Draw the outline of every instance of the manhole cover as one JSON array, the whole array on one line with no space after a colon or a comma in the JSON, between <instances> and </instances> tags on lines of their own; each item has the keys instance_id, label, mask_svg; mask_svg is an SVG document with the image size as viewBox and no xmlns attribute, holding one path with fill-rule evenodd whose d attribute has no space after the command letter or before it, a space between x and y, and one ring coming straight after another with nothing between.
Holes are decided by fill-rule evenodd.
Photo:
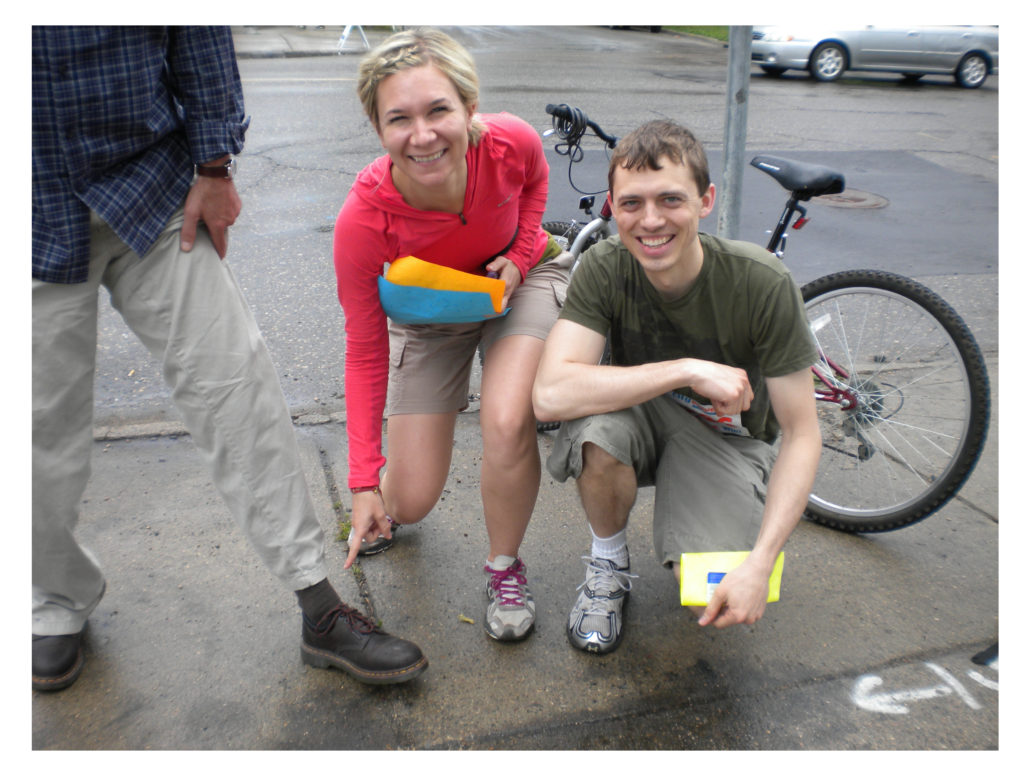
<instances>
[{"instance_id":1,"label":"manhole cover","mask_svg":"<svg viewBox=\"0 0 1024 776\"><path fill-rule=\"evenodd\" d=\"M841 193L817 197L815 201L828 206L840 208L874 209L887 207L889 203L887 199L879 195L853 189L847 189Z\"/></svg>"}]
</instances>

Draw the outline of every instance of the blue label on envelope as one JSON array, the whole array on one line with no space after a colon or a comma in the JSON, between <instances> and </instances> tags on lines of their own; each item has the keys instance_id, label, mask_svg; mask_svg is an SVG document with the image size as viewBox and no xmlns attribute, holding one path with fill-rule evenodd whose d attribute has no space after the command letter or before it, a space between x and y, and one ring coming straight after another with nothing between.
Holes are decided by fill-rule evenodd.
<instances>
[{"instance_id":1,"label":"blue label on envelope","mask_svg":"<svg viewBox=\"0 0 1024 776\"><path fill-rule=\"evenodd\" d=\"M707 589L706 598L709 603L718 585L726 575L726 572L720 572L712 571L707 573Z\"/></svg>"}]
</instances>

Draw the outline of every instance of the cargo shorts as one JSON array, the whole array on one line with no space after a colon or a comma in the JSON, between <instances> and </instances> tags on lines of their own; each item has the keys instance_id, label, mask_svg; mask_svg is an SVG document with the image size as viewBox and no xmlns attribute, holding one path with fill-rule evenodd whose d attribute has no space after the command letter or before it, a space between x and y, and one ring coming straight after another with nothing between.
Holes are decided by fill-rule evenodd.
<instances>
[{"instance_id":1,"label":"cargo shorts","mask_svg":"<svg viewBox=\"0 0 1024 776\"><path fill-rule=\"evenodd\" d=\"M467 406L472 365L478 346L486 353L486 349L500 338L512 335L525 335L544 340L557 318L565 299L572 257L568 252L533 267L510 298L508 315L481 322L449 324L397 324L389 321L390 358L387 415L449 413L463 410Z\"/></svg>"},{"instance_id":2,"label":"cargo shorts","mask_svg":"<svg viewBox=\"0 0 1024 776\"><path fill-rule=\"evenodd\" d=\"M668 567L684 552L750 551L761 527L768 478L776 456L772 446L758 439L720 433L665 395L639 405L615 412L580 418L562 423L547 462L548 472L561 483L582 473L582 445L590 441L635 471L639 487L655 486L653 537L656 558Z\"/></svg>"}]
</instances>

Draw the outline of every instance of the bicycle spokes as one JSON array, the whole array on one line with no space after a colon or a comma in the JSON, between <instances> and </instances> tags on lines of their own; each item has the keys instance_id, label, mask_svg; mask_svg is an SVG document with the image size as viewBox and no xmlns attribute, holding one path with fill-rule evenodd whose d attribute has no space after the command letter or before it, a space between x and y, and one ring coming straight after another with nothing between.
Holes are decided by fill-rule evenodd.
<instances>
[{"instance_id":1,"label":"bicycle spokes","mask_svg":"<svg viewBox=\"0 0 1024 776\"><path fill-rule=\"evenodd\" d=\"M814 516L826 516L822 521L851 530L881 530L921 517L949 498L950 480L955 474L962 482L968 439L972 446L968 470L979 451L973 398L977 381L965 361L960 344L936 314L908 296L907 289L893 281L893 288L854 285L851 278L806 300L808 318L819 349L819 362L813 369L823 441L822 457L808 510Z\"/></svg>"}]
</instances>

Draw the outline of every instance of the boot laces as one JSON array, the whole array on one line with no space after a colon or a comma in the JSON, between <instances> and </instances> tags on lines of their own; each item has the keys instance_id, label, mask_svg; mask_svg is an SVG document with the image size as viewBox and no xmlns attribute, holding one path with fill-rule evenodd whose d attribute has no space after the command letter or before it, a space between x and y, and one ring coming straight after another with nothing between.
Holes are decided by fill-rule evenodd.
<instances>
[{"instance_id":1,"label":"boot laces","mask_svg":"<svg viewBox=\"0 0 1024 776\"><path fill-rule=\"evenodd\" d=\"M347 620L348 626L352 631L365 634L369 634L378 630L374 622L358 610L343 603L339 604L333 608L315 625L315 632L325 634L331 631L339 618L343 617Z\"/></svg>"}]
</instances>

